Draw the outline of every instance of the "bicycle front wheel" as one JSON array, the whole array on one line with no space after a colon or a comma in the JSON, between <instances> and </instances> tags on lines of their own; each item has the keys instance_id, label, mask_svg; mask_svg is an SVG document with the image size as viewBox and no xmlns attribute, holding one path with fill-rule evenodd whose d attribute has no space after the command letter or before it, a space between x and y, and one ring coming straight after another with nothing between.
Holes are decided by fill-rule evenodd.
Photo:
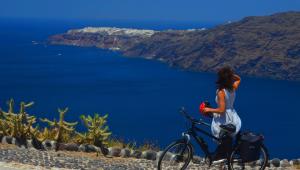
<instances>
[{"instance_id":1,"label":"bicycle front wheel","mask_svg":"<svg viewBox=\"0 0 300 170\"><path fill-rule=\"evenodd\" d=\"M192 158L192 148L191 144L187 143L183 141L176 141L168 146L163 152L159 158L158 163L158 170L178 169L182 170L186 169Z\"/></svg>"},{"instance_id":2,"label":"bicycle front wheel","mask_svg":"<svg viewBox=\"0 0 300 170\"><path fill-rule=\"evenodd\" d=\"M260 154L259 159L254 161L248 162L243 161L239 153L239 147L235 148L231 154L229 159L228 168L230 170L236 170L249 169L246 167L250 167L254 168L254 167L259 170L263 170L266 168L268 161L269 158L267 148L262 144L261 143L259 152L260 150L259 156Z\"/></svg>"}]
</instances>

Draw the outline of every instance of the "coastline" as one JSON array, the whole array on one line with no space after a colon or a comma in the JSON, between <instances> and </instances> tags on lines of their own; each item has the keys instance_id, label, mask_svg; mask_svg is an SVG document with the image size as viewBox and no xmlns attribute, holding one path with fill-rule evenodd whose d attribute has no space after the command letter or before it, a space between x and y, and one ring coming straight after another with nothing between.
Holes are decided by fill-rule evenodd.
<instances>
[{"instance_id":1,"label":"coastline","mask_svg":"<svg viewBox=\"0 0 300 170\"><path fill-rule=\"evenodd\" d=\"M186 70L205 72L217 72L218 69L226 65L230 65L240 74L244 76L252 76L283 80L300 81L299 58L297 39L300 36L297 25L300 18L300 12L285 12L266 16L246 17L242 20L222 25L218 25L213 28L205 29L169 30L163 30L159 31L138 29L107 27L85 27L81 29L72 29L67 32L53 35L48 38L49 44L78 46L87 47L95 47L115 51L119 51L125 56L135 57L138 56L147 59L159 60L174 67L179 67Z\"/></svg>"}]
</instances>

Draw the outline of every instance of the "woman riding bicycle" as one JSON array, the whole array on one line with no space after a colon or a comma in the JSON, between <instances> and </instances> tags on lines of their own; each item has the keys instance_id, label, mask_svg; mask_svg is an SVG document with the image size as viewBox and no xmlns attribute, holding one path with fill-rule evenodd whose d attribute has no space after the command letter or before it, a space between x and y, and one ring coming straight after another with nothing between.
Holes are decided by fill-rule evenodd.
<instances>
[{"instance_id":1,"label":"woman riding bicycle","mask_svg":"<svg viewBox=\"0 0 300 170\"><path fill-rule=\"evenodd\" d=\"M222 139L224 134L224 126L228 126L234 129L230 136L236 135L239 131L241 127L241 122L240 118L235 110L233 106L235 98L235 92L238 88L242 79L238 75L234 74L233 70L229 67L222 67L218 72L218 77L216 82L217 86L216 98L215 99L218 106L217 108L211 108L205 107L203 110L204 114L213 114L213 118L211 126L212 134L216 137ZM228 142L223 142L223 146L222 143L215 152L221 152L217 150L224 150L224 147L228 147Z\"/></svg>"},{"instance_id":2,"label":"woman riding bicycle","mask_svg":"<svg viewBox=\"0 0 300 170\"><path fill-rule=\"evenodd\" d=\"M218 104L218 108L207 108L209 107L204 108L203 112L207 114L208 113L213 113L213 118L211 127L212 133L215 137L220 137L220 134L221 130L220 125L226 125L230 124L234 125L236 129L234 134L238 133L241 127L241 121L238 115L233 106L235 98L235 92L238 88L241 81L240 77L234 73L230 67L222 67L218 72L218 78L216 82L217 86L217 94L215 99L217 104Z\"/></svg>"},{"instance_id":3,"label":"woman riding bicycle","mask_svg":"<svg viewBox=\"0 0 300 170\"><path fill-rule=\"evenodd\" d=\"M245 163L251 162L251 165L257 165L258 170L264 170L268 162L268 152L263 143L263 136L251 132L243 133L239 133L241 126L241 121L233 106L235 97L235 93L241 81L240 77L234 73L230 67L224 67L218 71L216 103L219 105L217 108L210 108L208 102L201 103L199 110L206 115L205 116L213 117L212 124L211 124L212 135L198 126L204 125L209 127L211 125L200 120L198 120L190 116L183 108L180 112L187 119L191 122L190 126L187 131L182 133L182 138L173 142L165 148L159 157L157 166L158 170L173 169L178 169L183 170L187 168L195 153L190 139L194 139L202 151L204 157L199 163L203 166L208 165L207 169L208 169L215 164L226 163L229 170L245 169ZM219 144L214 152L211 152L207 144L201 135L205 135L215 140ZM232 140L235 135L237 135L235 145L232 144ZM259 159L259 165L255 164Z\"/></svg>"}]
</instances>

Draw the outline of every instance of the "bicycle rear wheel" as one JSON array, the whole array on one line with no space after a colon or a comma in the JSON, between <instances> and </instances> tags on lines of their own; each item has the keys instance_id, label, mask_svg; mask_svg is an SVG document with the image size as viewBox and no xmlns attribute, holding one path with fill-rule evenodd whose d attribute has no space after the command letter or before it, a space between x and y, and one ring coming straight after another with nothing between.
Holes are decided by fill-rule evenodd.
<instances>
[{"instance_id":1,"label":"bicycle rear wheel","mask_svg":"<svg viewBox=\"0 0 300 170\"><path fill-rule=\"evenodd\" d=\"M259 150L260 148L260 158L257 160L250 162L245 162L242 160L240 155L238 151L239 147L236 147L231 154L228 161L228 169L231 170L239 170L246 169L246 167L255 167L255 169L263 170L266 168L268 161L269 158L267 148L262 144L261 143Z\"/></svg>"},{"instance_id":2,"label":"bicycle rear wheel","mask_svg":"<svg viewBox=\"0 0 300 170\"><path fill-rule=\"evenodd\" d=\"M158 170L162 170L177 169L183 170L186 169L186 168L190 162L192 157L192 148L191 144L187 144L186 142L182 141L176 141L168 146L163 152L159 158L158 163Z\"/></svg>"}]
</instances>

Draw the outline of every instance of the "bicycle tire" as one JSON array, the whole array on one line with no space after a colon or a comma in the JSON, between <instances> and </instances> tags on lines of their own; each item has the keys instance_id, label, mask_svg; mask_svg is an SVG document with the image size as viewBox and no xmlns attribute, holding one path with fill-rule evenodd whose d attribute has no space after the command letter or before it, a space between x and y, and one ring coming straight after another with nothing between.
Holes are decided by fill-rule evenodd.
<instances>
[{"instance_id":1,"label":"bicycle tire","mask_svg":"<svg viewBox=\"0 0 300 170\"><path fill-rule=\"evenodd\" d=\"M177 140L179 141L176 141L172 143L168 146L166 148L160 156L158 161L157 168L159 170L164 170L169 168L163 168L161 167L162 165L163 158L165 157L170 149L177 145L181 145L186 146L186 147L188 150L188 156L183 165L182 168L179 169L182 170L186 169L190 162L193 156L193 148L191 144L190 143L186 143L186 142L182 140Z\"/></svg>"},{"instance_id":2,"label":"bicycle tire","mask_svg":"<svg viewBox=\"0 0 300 170\"><path fill-rule=\"evenodd\" d=\"M260 147L260 151L261 151L264 158L262 163L259 164L261 164L261 168L260 166L259 170L264 170L268 164L269 156L268 151L265 145L263 144L261 144ZM239 146L237 146L232 152L230 155L230 157L228 159L228 170L235 170L234 166L233 165L233 159L235 154L238 150ZM245 167L241 168L244 169L245 169ZM242 163L244 164L246 163ZM242 165L244 166L246 165Z\"/></svg>"}]
</instances>

